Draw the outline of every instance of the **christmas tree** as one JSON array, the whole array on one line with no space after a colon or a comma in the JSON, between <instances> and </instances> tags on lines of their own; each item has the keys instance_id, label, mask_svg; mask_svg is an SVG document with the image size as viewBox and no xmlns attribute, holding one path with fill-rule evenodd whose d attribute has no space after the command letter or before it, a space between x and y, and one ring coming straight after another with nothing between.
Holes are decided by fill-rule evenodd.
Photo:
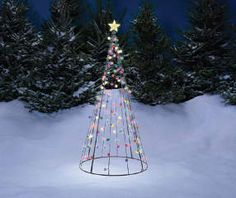
<instances>
[{"instance_id":1,"label":"christmas tree","mask_svg":"<svg viewBox=\"0 0 236 198\"><path fill-rule=\"evenodd\" d=\"M110 46L108 52L106 67L104 74L102 77L101 94L98 98L98 101L92 117L91 118L91 123L89 129L83 148L80 166L81 169L86 172L92 174L108 176L121 176L135 174L145 171L147 168L147 164L139 134L139 129L132 111L129 95L129 90L126 85L124 77L124 70L122 66L122 59L123 61L122 51L119 46L119 41L116 34L120 25L115 22L109 24L111 33L111 36L107 38L110 42Z\"/></svg>"}]
</instances>

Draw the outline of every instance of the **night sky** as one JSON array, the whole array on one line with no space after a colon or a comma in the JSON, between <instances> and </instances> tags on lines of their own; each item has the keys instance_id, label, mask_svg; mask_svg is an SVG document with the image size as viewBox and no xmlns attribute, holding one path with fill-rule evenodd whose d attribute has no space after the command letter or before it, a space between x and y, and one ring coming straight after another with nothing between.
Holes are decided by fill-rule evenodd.
<instances>
[{"instance_id":1,"label":"night sky","mask_svg":"<svg viewBox=\"0 0 236 198\"><path fill-rule=\"evenodd\" d=\"M173 36L177 29L182 29L186 28L188 24L187 21L187 8L191 0L152 0L155 6L156 6L156 10L157 16L163 28L169 35ZM136 16L139 8L139 0L113 0L113 6L118 14L123 8L127 8L128 10L126 17L124 21L123 28L127 28L131 19ZM49 10L50 0L29 0L33 7L38 13L42 18L46 18L50 15ZM230 13L229 14L232 21L236 21L236 0L224 0L228 1ZM90 2L94 2L94 0L89 0Z\"/></svg>"}]
</instances>

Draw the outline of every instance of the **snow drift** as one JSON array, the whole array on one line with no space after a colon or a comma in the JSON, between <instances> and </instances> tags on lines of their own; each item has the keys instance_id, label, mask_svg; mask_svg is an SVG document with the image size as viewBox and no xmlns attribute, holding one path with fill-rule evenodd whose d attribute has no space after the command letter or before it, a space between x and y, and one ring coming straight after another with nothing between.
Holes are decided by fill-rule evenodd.
<instances>
[{"instance_id":1,"label":"snow drift","mask_svg":"<svg viewBox=\"0 0 236 198\"><path fill-rule=\"evenodd\" d=\"M152 107L133 102L134 111L141 129L140 133L149 164L149 170L142 174L128 177L102 177L85 174L79 168L81 149L89 124L89 116L92 112L93 106L78 107L48 116L38 113L28 113L21 102L0 103L0 197L7 198L94 198L94 196L116 198L121 197L132 198L236 198L236 192L236 121L236 107L225 106L218 96L201 96L183 104Z\"/></svg>"}]
</instances>

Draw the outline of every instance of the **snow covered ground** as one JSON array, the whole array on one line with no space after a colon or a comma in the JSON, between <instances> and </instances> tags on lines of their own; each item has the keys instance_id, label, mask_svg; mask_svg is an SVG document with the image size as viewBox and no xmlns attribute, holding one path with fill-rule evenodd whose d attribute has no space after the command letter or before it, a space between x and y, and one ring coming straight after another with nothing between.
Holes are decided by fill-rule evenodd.
<instances>
[{"instance_id":1,"label":"snow covered ground","mask_svg":"<svg viewBox=\"0 0 236 198\"><path fill-rule=\"evenodd\" d=\"M144 148L148 159L149 167L148 171L142 174L128 177L108 177L92 176L84 173L78 168L81 152L81 147L85 137L89 123L88 116L92 113L93 106L78 107L49 116L37 113L28 113L20 102L0 103L0 198L93 198L97 196L107 198L209 198L236 198L236 107L222 105L220 97L214 96L202 96L183 104L152 107L142 105L138 103L133 103L134 110L141 129L141 136Z\"/></svg>"}]
</instances>

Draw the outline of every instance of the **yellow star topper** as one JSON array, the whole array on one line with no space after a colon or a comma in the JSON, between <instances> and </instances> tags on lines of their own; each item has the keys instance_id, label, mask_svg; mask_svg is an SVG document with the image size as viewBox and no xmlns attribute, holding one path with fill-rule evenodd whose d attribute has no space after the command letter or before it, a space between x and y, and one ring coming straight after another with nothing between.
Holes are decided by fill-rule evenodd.
<instances>
[{"instance_id":1,"label":"yellow star topper","mask_svg":"<svg viewBox=\"0 0 236 198\"><path fill-rule=\"evenodd\" d=\"M113 31L119 32L118 31L119 26L120 28L120 24L116 23L115 19L113 22L114 23L109 23L111 33Z\"/></svg>"}]
</instances>

